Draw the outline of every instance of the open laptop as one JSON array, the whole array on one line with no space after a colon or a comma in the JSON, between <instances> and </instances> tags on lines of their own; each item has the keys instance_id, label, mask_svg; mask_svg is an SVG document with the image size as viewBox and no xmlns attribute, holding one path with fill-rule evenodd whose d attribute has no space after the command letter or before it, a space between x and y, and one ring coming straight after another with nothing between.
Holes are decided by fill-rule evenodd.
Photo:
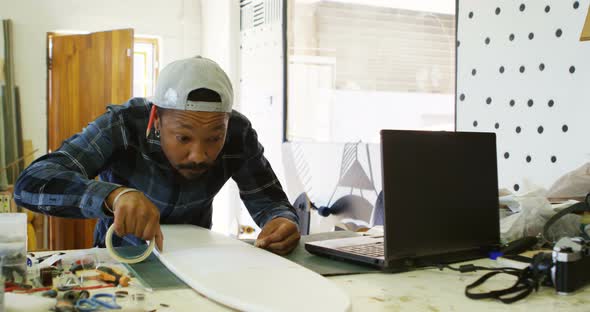
<instances>
[{"instance_id":1,"label":"open laptop","mask_svg":"<svg viewBox=\"0 0 590 312\"><path fill-rule=\"evenodd\" d=\"M403 271L418 267L457 262L486 257L490 251L498 250L500 245L498 187L495 133L381 130L381 154L385 220L383 236L364 236L311 242L305 243L305 249L312 253L338 259L366 263L388 271Z\"/></svg>"}]
</instances>

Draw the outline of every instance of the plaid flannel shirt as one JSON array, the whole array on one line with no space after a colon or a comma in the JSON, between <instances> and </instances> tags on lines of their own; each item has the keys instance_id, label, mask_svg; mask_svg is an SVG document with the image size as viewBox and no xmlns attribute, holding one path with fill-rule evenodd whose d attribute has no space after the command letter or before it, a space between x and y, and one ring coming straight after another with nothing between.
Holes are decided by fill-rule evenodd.
<instances>
[{"instance_id":1,"label":"plaid flannel shirt","mask_svg":"<svg viewBox=\"0 0 590 312\"><path fill-rule=\"evenodd\" d=\"M240 196L255 222L261 227L273 218L284 217L298 224L298 219L269 163L263 155L263 148L258 141L256 133L248 119L234 110L229 120L225 145L211 169L198 179L180 182L174 168L170 165L161 148L159 140L152 135L146 139L145 135L150 109L153 104L142 98L133 98L123 105L110 105L107 112L92 122L81 132L66 140L59 149L36 160L20 176L15 186L14 197L18 205L40 213L67 218L98 218L95 234L95 246L104 246L105 233L113 220L103 210L103 202L110 192L122 185L139 190L160 209L160 224L190 224L211 228L213 199L229 178L234 178L240 190ZM120 240L113 243L128 245Z\"/></svg>"}]
</instances>

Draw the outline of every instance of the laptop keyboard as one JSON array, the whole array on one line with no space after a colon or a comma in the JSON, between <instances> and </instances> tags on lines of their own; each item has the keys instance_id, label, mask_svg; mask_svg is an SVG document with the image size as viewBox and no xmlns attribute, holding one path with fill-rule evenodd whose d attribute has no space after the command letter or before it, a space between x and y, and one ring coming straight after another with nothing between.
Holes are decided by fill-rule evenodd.
<instances>
[{"instance_id":1,"label":"laptop keyboard","mask_svg":"<svg viewBox=\"0 0 590 312\"><path fill-rule=\"evenodd\" d=\"M384 257L384 246L383 242L377 242L375 243L371 243L359 245L347 246L337 248L337 250L360 255L372 257Z\"/></svg>"}]
</instances>

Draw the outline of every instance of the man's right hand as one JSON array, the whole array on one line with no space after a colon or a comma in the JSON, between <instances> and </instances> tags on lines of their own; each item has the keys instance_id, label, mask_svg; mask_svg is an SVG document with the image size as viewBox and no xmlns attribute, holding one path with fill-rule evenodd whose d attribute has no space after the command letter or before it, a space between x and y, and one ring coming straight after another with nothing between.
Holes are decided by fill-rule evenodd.
<instances>
[{"instance_id":1,"label":"man's right hand","mask_svg":"<svg viewBox=\"0 0 590 312\"><path fill-rule=\"evenodd\" d=\"M163 251L163 236L159 224L160 214L158 209L142 192L128 192L119 197L115 205L113 205L113 201L118 194L127 188L121 188L117 189L110 193L106 200L108 205L114 212L114 230L118 236L122 236L131 234L141 239L148 240L154 240L159 251Z\"/></svg>"}]
</instances>

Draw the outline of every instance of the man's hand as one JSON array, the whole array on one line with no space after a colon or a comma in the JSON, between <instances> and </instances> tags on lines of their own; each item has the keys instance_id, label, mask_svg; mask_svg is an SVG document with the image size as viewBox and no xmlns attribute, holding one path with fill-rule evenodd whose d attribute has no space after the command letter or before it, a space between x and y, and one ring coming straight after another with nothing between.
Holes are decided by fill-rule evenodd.
<instances>
[{"instance_id":1,"label":"man's hand","mask_svg":"<svg viewBox=\"0 0 590 312\"><path fill-rule=\"evenodd\" d=\"M118 200L115 206L113 206L114 197L126 188L119 188L110 193L107 199L107 203L114 211L114 230L118 236L122 236L130 234L145 240L154 240L159 251L163 251L163 236L161 231L159 222L160 214L158 208L147 198L140 192L128 192L122 195Z\"/></svg>"},{"instance_id":2,"label":"man's hand","mask_svg":"<svg viewBox=\"0 0 590 312\"><path fill-rule=\"evenodd\" d=\"M270 221L264 226L255 243L255 246L265 249L280 255L285 255L291 252L298 244L300 236L297 226L291 221L285 218L279 217Z\"/></svg>"}]
</instances>

